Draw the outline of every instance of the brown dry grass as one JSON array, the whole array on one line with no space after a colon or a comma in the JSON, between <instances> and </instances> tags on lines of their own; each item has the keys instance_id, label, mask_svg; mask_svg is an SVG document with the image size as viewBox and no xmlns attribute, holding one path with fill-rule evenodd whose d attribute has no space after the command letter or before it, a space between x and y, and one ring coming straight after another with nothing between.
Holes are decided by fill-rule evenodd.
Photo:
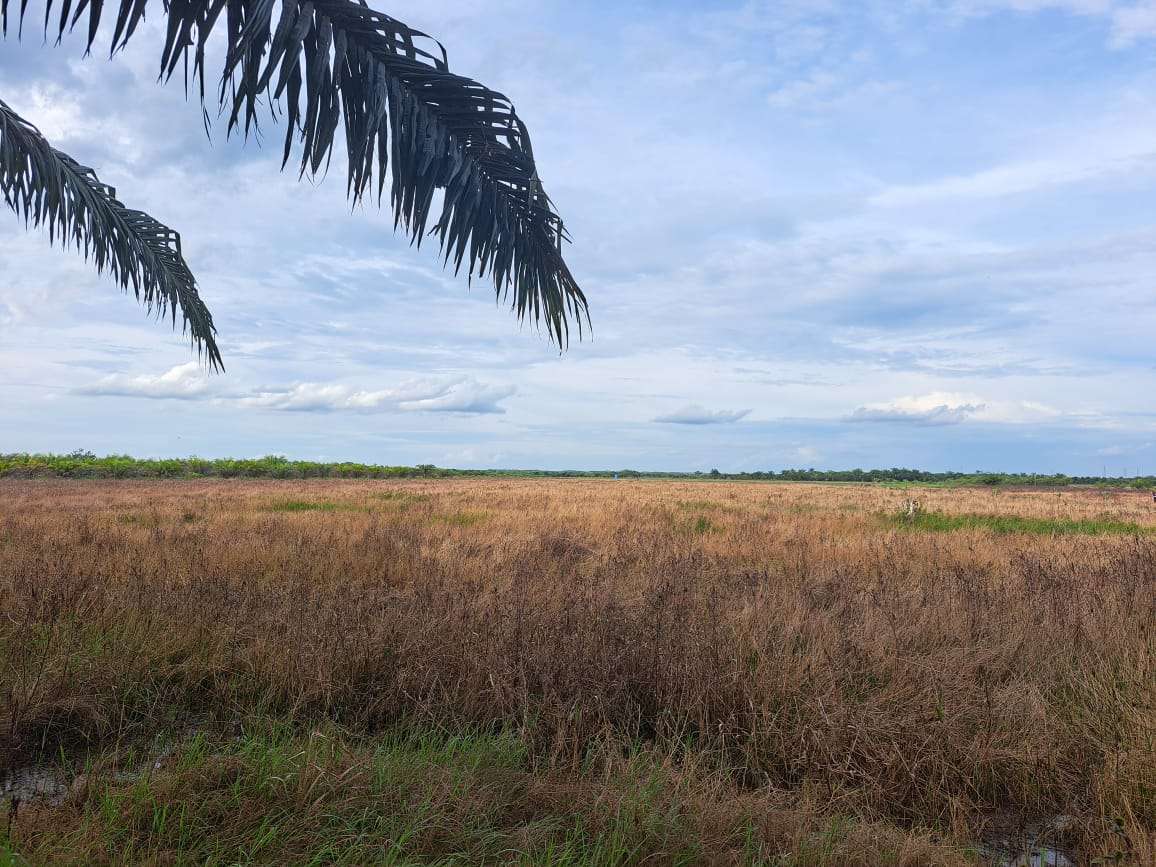
<instances>
[{"instance_id":1,"label":"brown dry grass","mask_svg":"<svg viewBox=\"0 0 1156 867\"><path fill-rule=\"evenodd\" d=\"M1085 858L1120 853L1139 864L1156 856L1156 702L1156 537L1142 534L1066 535L920 532L887 521L911 495L936 512L1156 525L1156 510L1141 494L1081 492L901 491L861 486L600 481L443 480L424 482L0 482L0 767L53 751L144 736L193 716L225 721L256 712L302 721L326 720L367 737L401 722L515 728L543 774L578 769L594 743L644 743L672 761L706 761L739 792L787 794L827 812L972 838L993 812L1025 817L1075 816L1070 838Z\"/></svg>"}]
</instances>

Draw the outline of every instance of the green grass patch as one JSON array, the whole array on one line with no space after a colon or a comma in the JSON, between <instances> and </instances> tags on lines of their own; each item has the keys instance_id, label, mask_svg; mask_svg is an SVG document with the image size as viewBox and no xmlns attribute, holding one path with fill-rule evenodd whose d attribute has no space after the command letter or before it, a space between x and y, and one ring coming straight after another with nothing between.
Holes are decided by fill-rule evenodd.
<instances>
[{"instance_id":1,"label":"green grass patch","mask_svg":"<svg viewBox=\"0 0 1156 867\"><path fill-rule=\"evenodd\" d=\"M374 499L380 501L386 506L401 511L405 511L410 507L430 501L431 497L426 494L416 494L403 491L386 491L373 495Z\"/></svg>"},{"instance_id":2,"label":"green grass patch","mask_svg":"<svg viewBox=\"0 0 1156 867\"><path fill-rule=\"evenodd\" d=\"M6 829L0 826L0 867L30 867L29 862L20 856L6 839Z\"/></svg>"},{"instance_id":3,"label":"green grass patch","mask_svg":"<svg viewBox=\"0 0 1156 867\"><path fill-rule=\"evenodd\" d=\"M285 512L336 511L339 507L337 503L322 501L309 501L288 500L271 503L268 507L268 511L279 512Z\"/></svg>"},{"instance_id":4,"label":"green grass patch","mask_svg":"<svg viewBox=\"0 0 1156 867\"><path fill-rule=\"evenodd\" d=\"M716 502L704 500L680 500L675 503L678 508L696 511L707 511L728 508L722 504Z\"/></svg>"},{"instance_id":5,"label":"green grass patch","mask_svg":"<svg viewBox=\"0 0 1156 867\"><path fill-rule=\"evenodd\" d=\"M932 532L949 532L982 529L1001 534L1071 535L1146 535L1156 533L1156 527L1121 521L1035 518L1011 515L951 514L936 512L921 512L911 516L895 514L885 516L884 521L887 525L902 529Z\"/></svg>"},{"instance_id":6,"label":"green grass patch","mask_svg":"<svg viewBox=\"0 0 1156 867\"><path fill-rule=\"evenodd\" d=\"M272 863L410 864L415 863L508 863L512 855L523 864L631 864L650 852L670 852L683 864L700 860L705 849L679 813L661 802L667 784L656 767L641 761L612 792L609 805L588 788L567 780L560 795L533 770L526 746L515 734L402 729L368 740L350 738L328 727L306 734L272 721L235 739L195 736L153 770L123 781L114 774L90 781L78 809L63 810L59 821L34 825L14 835L20 848L7 850L0 839L0 863L24 864L17 850L36 863L169 863L207 864Z\"/></svg>"},{"instance_id":7,"label":"green grass patch","mask_svg":"<svg viewBox=\"0 0 1156 867\"><path fill-rule=\"evenodd\" d=\"M284 500L271 503L266 509L271 512L292 513L314 512L359 511L371 511L368 507L354 503L325 501Z\"/></svg>"},{"instance_id":8,"label":"green grass patch","mask_svg":"<svg viewBox=\"0 0 1156 867\"><path fill-rule=\"evenodd\" d=\"M464 511L460 512L436 514L431 517L435 521L453 526L464 527L468 527L476 525L488 519L490 513L483 511Z\"/></svg>"},{"instance_id":9,"label":"green grass patch","mask_svg":"<svg viewBox=\"0 0 1156 867\"><path fill-rule=\"evenodd\" d=\"M311 512L361 511L373 511L373 506L347 502L315 500L284 500L273 502L266 507L266 511L288 513ZM428 501L430 496L422 494L413 494L401 491L387 491L372 495L373 499L379 501L384 505L403 511L412 505Z\"/></svg>"},{"instance_id":10,"label":"green grass patch","mask_svg":"<svg viewBox=\"0 0 1156 867\"><path fill-rule=\"evenodd\" d=\"M590 758L592 772L605 760L607 773L578 774L539 766L526 742L512 731L487 729L450 730L403 724L372 737L358 736L325 722L307 729L270 718L248 718L239 736L204 731L187 737L159 759L113 753L91 768L65 804L18 815L10 837L0 824L0 865L54 863L293 864L500 864L546 865L695 864L711 861L803 867L834 867L867 850L877 865L898 865L904 832L892 826L861 826L856 820L786 811L778 822L762 822L771 807L676 769L659 754L642 748Z\"/></svg>"},{"instance_id":11,"label":"green grass patch","mask_svg":"<svg viewBox=\"0 0 1156 867\"><path fill-rule=\"evenodd\" d=\"M736 503L728 503L706 500L680 500L675 502L675 507L680 510L718 515L741 515L745 510L744 504Z\"/></svg>"},{"instance_id":12,"label":"green grass patch","mask_svg":"<svg viewBox=\"0 0 1156 867\"><path fill-rule=\"evenodd\" d=\"M975 477L970 476L962 478L935 480L887 480L874 483L882 488L900 490L923 489L956 489L999 484Z\"/></svg>"},{"instance_id":13,"label":"green grass patch","mask_svg":"<svg viewBox=\"0 0 1156 867\"><path fill-rule=\"evenodd\" d=\"M722 528L706 515L698 515L693 517L676 517L673 521L674 530L678 533L693 536L702 536L717 532Z\"/></svg>"},{"instance_id":14,"label":"green grass patch","mask_svg":"<svg viewBox=\"0 0 1156 867\"><path fill-rule=\"evenodd\" d=\"M810 503L795 503L784 507L780 511L787 514L805 515L816 514L830 511L829 507L821 506Z\"/></svg>"}]
</instances>

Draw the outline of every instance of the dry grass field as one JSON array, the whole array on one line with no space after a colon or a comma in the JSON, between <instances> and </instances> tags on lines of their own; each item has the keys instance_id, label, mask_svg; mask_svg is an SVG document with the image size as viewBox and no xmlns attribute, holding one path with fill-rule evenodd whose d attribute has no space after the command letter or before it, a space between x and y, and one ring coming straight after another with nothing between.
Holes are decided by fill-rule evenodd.
<instances>
[{"instance_id":1,"label":"dry grass field","mask_svg":"<svg viewBox=\"0 0 1156 867\"><path fill-rule=\"evenodd\" d=\"M1080 863L1156 864L1156 504L1139 492L892 489L865 486L497 479L481 481L141 482L0 481L0 769L10 803L0 821L0 853L32 863L471 863L970 864L992 859L978 842L1030 826Z\"/></svg>"}]
</instances>

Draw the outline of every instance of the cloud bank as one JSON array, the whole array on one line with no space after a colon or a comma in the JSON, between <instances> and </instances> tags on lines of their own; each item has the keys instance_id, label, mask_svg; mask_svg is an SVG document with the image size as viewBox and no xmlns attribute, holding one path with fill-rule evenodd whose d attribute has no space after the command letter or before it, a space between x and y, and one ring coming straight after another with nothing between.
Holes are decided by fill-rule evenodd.
<instances>
[{"instance_id":1,"label":"cloud bank","mask_svg":"<svg viewBox=\"0 0 1156 867\"><path fill-rule=\"evenodd\" d=\"M89 385L78 387L75 392L82 395L131 397L163 399L196 400L210 395L212 391L211 381L201 366L196 362L189 362L171 368L164 373L155 375L145 374L132 376L123 374L110 374Z\"/></svg>"},{"instance_id":2,"label":"cloud bank","mask_svg":"<svg viewBox=\"0 0 1156 867\"><path fill-rule=\"evenodd\" d=\"M471 414L503 414L507 411L499 403L516 392L516 387L491 385L468 377L410 379L393 388L365 389L341 383L302 382L283 388L259 388L246 392L230 392L223 387L221 378L208 375L197 362L189 362L157 375L128 376L117 374L106 376L91 384L77 388L74 393L92 396L133 397L160 400L203 400L245 408L288 412L341 413L406 412L437 412Z\"/></svg>"},{"instance_id":3,"label":"cloud bank","mask_svg":"<svg viewBox=\"0 0 1156 867\"><path fill-rule=\"evenodd\" d=\"M487 385L467 376L448 380L414 379L394 388L366 390L340 384L300 383L288 389L268 390L236 399L243 406L283 411L306 412L451 412L471 414L503 414L507 411L498 403L516 393L515 387Z\"/></svg>"},{"instance_id":4,"label":"cloud bank","mask_svg":"<svg viewBox=\"0 0 1156 867\"><path fill-rule=\"evenodd\" d=\"M1060 413L1056 410L1040 403L1027 401L990 401L973 394L933 392L922 395L900 397L893 400L863 405L854 409L846 419L851 422L885 422L932 426L955 425L970 421L981 421L997 423L1026 423L1056 418Z\"/></svg>"}]
</instances>

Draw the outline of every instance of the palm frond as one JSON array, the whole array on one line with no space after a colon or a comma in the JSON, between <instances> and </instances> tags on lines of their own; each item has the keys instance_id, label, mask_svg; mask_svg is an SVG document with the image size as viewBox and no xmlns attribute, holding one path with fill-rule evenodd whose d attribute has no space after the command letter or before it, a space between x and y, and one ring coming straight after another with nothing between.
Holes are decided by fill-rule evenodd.
<instances>
[{"instance_id":1,"label":"palm frond","mask_svg":"<svg viewBox=\"0 0 1156 867\"><path fill-rule=\"evenodd\" d=\"M300 173L317 174L327 167L342 125L348 163L347 188L355 203L375 188L380 201L388 170L394 222L418 245L427 233L437 235L444 261L474 277L490 276L499 298L507 300L519 318L544 323L551 338L565 347L572 319L580 331L589 318L587 301L561 255L566 232L539 180L528 133L507 97L449 70L443 46L419 32L354 0L162 0L167 25L159 75L165 80L190 65L205 102L207 48L211 33L222 34L224 55L214 101L228 118L228 130L254 131L263 99L282 107L286 119L283 164L289 162L296 142L300 145ZM88 49L93 45L106 4L100 0L61 0L54 27L57 38L87 15ZM135 32L150 0L116 0L111 51L122 49ZM0 13L7 28L9 0L0 0ZM46 0L45 28L52 18L54 0ZM439 189L441 214L429 224Z\"/></svg>"},{"instance_id":2,"label":"palm frond","mask_svg":"<svg viewBox=\"0 0 1156 867\"><path fill-rule=\"evenodd\" d=\"M0 193L9 206L29 224L48 227L50 240L66 246L74 244L87 260L91 256L99 272L107 270L126 291L130 289L149 311L171 316L174 326L179 311L183 328L213 370L223 369L211 316L197 292L195 281L181 253L179 235L144 212L128 208L118 201L114 189L101 183L94 172L53 147L35 127L0 100Z\"/></svg>"}]
</instances>

